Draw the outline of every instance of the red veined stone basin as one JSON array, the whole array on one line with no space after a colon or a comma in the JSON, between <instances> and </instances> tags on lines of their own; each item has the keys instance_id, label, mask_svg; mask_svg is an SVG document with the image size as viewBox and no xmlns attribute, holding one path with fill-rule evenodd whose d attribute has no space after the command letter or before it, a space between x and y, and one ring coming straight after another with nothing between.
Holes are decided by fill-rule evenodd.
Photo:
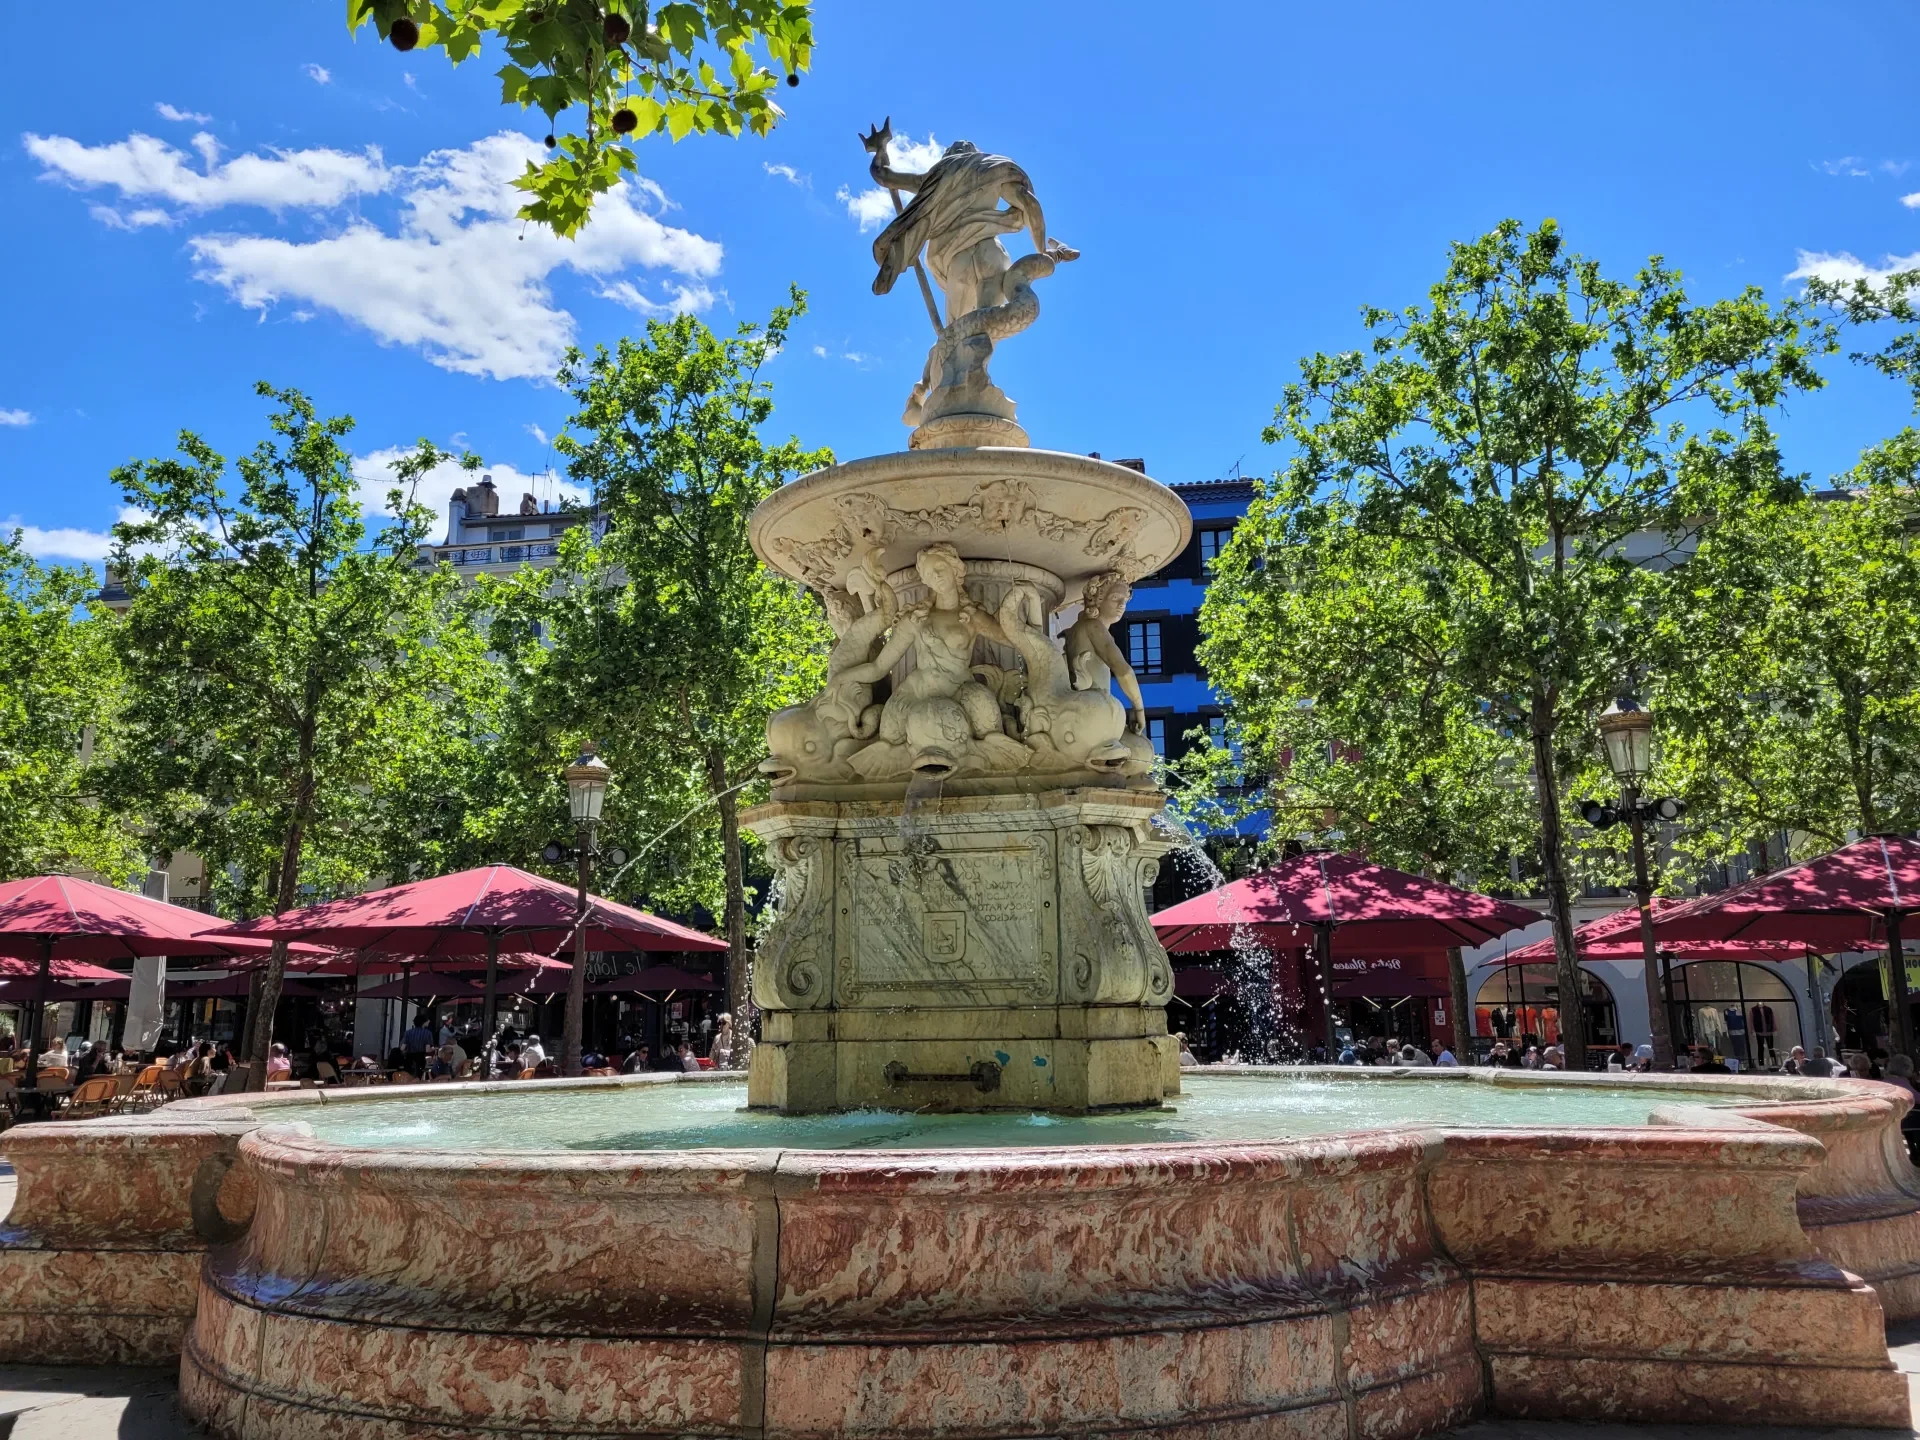
<instances>
[{"instance_id":1,"label":"red veined stone basin","mask_svg":"<svg viewBox=\"0 0 1920 1440\"><path fill-rule=\"evenodd\" d=\"M68 1294L106 1287L119 1228L151 1201L70 1183L66 1229L48 1228L44 1181L107 1164L126 1169L131 1145L179 1146L182 1127L217 1128L235 1157L231 1175L200 1178L198 1299L179 1350L185 1409L221 1437L681 1436L770 1437L1192 1437L1413 1436L1479 1414L1906 1426L1909 1398L1884 1348L1883 1316L1911 1313L1920 1189L1898 1137L1904 1092L1864 1081L1713 1081L1733 1109L1698 1106L1700 1080L1419 1071L1421 1082L1551 1089L1631 1085L1648 1099L1645 1125L1414 1125L1285 1139L948 1150L423 1150L335 1144L296 1123L340 1106L434 1104L434 1091L319 1092L182 1102L143 1121L23 1127L5 1137L24 1180L0 1274L38 1244L65 1257ZM715 1082L666 1076L501 1086L533 1116L571 1090ZM1402 1071L1242 1071L1247 1084L1401 1085ZM6 1335L5 1359L36 1359L27 1328ZM148 1337L183 1317L154 1308Z\"/></svg>"}]
</instances>

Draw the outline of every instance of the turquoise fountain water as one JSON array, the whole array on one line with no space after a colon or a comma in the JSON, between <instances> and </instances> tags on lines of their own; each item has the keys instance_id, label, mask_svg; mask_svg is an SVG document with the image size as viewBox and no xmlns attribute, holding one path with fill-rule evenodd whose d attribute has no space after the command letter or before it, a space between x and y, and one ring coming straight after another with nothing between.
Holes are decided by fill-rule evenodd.
<instances>
[{"instance_id":1,"label":"turquoise fountain water","mask_svg":"<svg viewBox=\"0 0 1920 1440\"><path fill-rule=\"evenodd\" d=\"M1753 1103L1714 1089L1638 1088L1631 1080L1609 1085L1506 1084L1411 1078L1375 1083L1294 1075L1276 1085L1272 1076L1212 1076L1187 1073L1185 1093L1157 1111L1071 1116L1043 1114L922 1114L868 1109L830 1115L788 1116L747 1109L743 1082L666 1083L611 1090L430 1095L357 1104L301 1106L298 1116L320 1139L341 1145L447 1151L572 1149L617 1151L761 1148L824 1150L1014 1148L1283 1139L1410 1125L1584 1128L1643 1124L1658 1105Z\"/></svg>"}]
</instances>

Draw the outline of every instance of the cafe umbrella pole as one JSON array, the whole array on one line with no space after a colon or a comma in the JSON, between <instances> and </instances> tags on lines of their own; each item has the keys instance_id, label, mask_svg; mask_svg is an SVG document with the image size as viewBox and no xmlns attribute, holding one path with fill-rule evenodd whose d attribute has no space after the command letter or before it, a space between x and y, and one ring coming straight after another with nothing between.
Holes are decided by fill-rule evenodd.
<instances>
[{"instance_id":1,"label":"cafe umbrella pole","mask_svg":"<svg viewBox=\"0 0 1920 1440\"><path fill-rule=\"evenodd\" d=\"M42 1046L42 1031L44 1027L45 996L49 978L55 938L50 934L40 937L40 954L30 1015L29 1050L24 1084L27 1093L36 1093L39 1057Z\"/></svg>"}]
</instances>

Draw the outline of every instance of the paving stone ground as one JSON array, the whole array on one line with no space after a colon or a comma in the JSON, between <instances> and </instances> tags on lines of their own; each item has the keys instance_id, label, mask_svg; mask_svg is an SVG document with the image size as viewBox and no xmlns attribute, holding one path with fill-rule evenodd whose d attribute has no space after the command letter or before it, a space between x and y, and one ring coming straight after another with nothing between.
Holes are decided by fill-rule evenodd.
<instances>
[{"instance_id":1,"label":"paving stone ground","mask_svg":"<svg viewBox=\"0 0 1920 1440\"><path fill-rule=\"evenodd\" d=\"M176 1410L177 1373L170 1369L0 1366L0 1440L206 1440L206 1432L187 1424ZM1889 1335L1890 1355L1906 1375L1914 1398L1914 1428L1906 1431L1697 1425L1643 1425L1489 1420L1457 1429L1436 1440L1732 1440L1743 1435L1762 1440L1920 1440L1920 1321L1895 1328ZM11 1167L0 1161L0 1217L11 1207L15 1183Z\"/></svg>"}]
</instances>

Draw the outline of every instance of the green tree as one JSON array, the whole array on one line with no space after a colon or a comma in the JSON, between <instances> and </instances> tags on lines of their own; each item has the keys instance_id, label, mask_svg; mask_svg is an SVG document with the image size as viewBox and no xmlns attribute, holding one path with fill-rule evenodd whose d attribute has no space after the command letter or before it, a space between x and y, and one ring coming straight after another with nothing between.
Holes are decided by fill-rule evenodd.
<instances>
[{"instance_id":1,"label":"green tree","mask_svg":"<svg viewBox=\"0 0 1920 1440\"><path fill-rule=\"evenodd\" d=\"M1282 543L1291 516L1332 496L1347 502L1357 535L1404 542L1448 616L1450 684L1487 704L1496 723L1528 744L1539 857L1554 925L1562 993L1578 994L1561 786L1572 752L1591 751L1591 718L1641 664L1644 629L1659 600L1661 569L1628 543L1642 536L1678 546L1687 525L1684 485L1712 475L1724 486L1772 484L1778 468L1765 413L1788 393L1820 384L1812 362L1824 331L1809 338L1796 305L1775 311L1755 289L1708 305L1689 302L1675 273L1654 258L1628 284L1604 276L1597 262L1567 252L1552 221L1529 233L1510 220L1482 239L1457 245L1426 306L1362 312L1372 338L1367 351L1308 357L1265 436L1295 451L1246 544ZM1577 1011L1563 1017L1570 1064L1585 1065L1585 1039ZM1252 650L1225 668L1244 675L1264 658ZM1273 583L1253 573L1242 588Z\"/></svg>"},{"instance_id":2,"label":"green tree","mask_svg":"<svg viewBox=\"0 0 1920 1440\"><path fill-rule=\"evenodd\" d=\"M559 378L579 407L556 444L573 479L592 488L605 529L597 546L572 536L541 613L549 652L536 671L544 711L566 716L624 754L609 753L630 795L680 795L709 808L718 836L723 925L729 945L730 993L737 1008L746 996L746 902L739 792L753 781L764 754L767 715L812 693L823 679L827 629L811 597L761 564L748 542L748 518L755 507L790 477L832 462L828 451L806 451L795 438L773 444L760 435L772 412L772 392L760 372L805 306L797 290L790 305L724 339L690 316L649 325L646 339L570 357ZM578 1047L577 1030L569 1030L568 1056Z\"/></svg>"},{"instance_id":3,"label":"green tree","mask_svg":"<svg viewBox=\"0 0 1920 1440\"><path fill-rule=\"evenodd\" d=\"M1879 370L1883 374L1911 387L1916 413L1920 413L1920 269L1886 275L1878 283L1862 279L1847 283L1811 280L1806 290L1810 301L1834 307L1846 323L1855 327L1894 327L1895 331L1880 350L1854 352L1848 358Z\"/></svg>"},{"instance_id":4,"label":"green tree","mask_svg":"<svg viewBox=\"0 0 1920 1440\"><path fill-rule=\"evenodd\" d=\"M531 196L519 216L568 237L586 222L595 199L637 168L630 143L662 131L676 142L693 133L768 135L783 113L774 100L780 76L755 59L758 46L793 86L811 63L812 7L803 0L690 0L650 7L642 0L347 0L350 32L372 21L381 37L401 50L440 49L455 66L475 56L490 38L500 43L508 62L499 72L503 103L541 109L552 125L577 105L583 111L580 132L548 136L551 158L541 167L530 165L516 185Z\"/></svg>"},{"instance_id":5,"label":"green tree","mask_svg":"<svg viewBox=\"0 0 1920 1440\"><path fill-rule=\"evenodd\" d=\"M1265 497L1256 500L1244 540L1226 547L1202 612L1204 664L1234 704L1233 728L1247 771L1272 777L1248 802L1271 812L1273 832L1358 849L1382 863L1456 883L1508 886L1508 856L1529 846L1531 799L1525 783L1528 747L1502 727L1489 705L1461 685L1462 659L1443 573L1406 540L1360 532L1344 499L1329 497L1272 517ZM1471 1017L1463 958L1457 946L1449 952L1456 1051L1468 1053Z\"/></svg>"},{"instance_id":6,"label":"green tree","mask_svg":"<svg viewBox=\"0 0 1920 1440\"><path fill-rule=\"evenodd\" d=\"M1667 775L1690 806L1687 844L1700 858L1717 859L1781 831L1801 833L1824 851L1858 834L1920 828L1920 553L1914 537L1920 525L1920 432L1909 429L1873 449L1825 495L1728 496L1702 534L1696 554L1675 574L1677 594L1661 625L1662 660L1656 696Z\"/></svg>"},{"instance_id":7,"label":"green tree","mask_svg":"<svg viewBox=\"0 0 1920 1440\"><path fill-rule=\"evenodd\" d=\"M86 608L98 584L91 570L40 566L25 552L20 531L0 537L0 693L0 878L54 872L89 872L119 885L141 871L145 857L135 818L100 801L99 779L118 748L121 678L113 647L113 616Z\"/></svg>"},{"instance_id":8,"label":"green tree","mask_svg":"<svg viewBox=\"0 0 1920 1440\"><path fill-rule=\"evenodd\" d=\"M160 848L192 848L208 862L219 900L242 915L290 909L303 893L355 890L372 878L369 815L405 725L419 718L418 699L445 687L444 666L459 657L448 636L459 615L452 572L420 567L416 549L432 517L408 498L417 478L447 458L426 441L397 464L389 520L372 530L357 500L347 417L320 418L304 394L260 384L256 392L278 405L268 420L274 436L237 461L241 484L236 497L222 487L227 461L192 431L181 433L178 457L131 463L113 473L136 517L115 526L116 564L132 599L117 637L128 680L127 733L116 768L115 791L150 806ZM274 946L254 998L247 1051L261 1083L286 962L285 945Z\"/></svg>"}]
</instances>

